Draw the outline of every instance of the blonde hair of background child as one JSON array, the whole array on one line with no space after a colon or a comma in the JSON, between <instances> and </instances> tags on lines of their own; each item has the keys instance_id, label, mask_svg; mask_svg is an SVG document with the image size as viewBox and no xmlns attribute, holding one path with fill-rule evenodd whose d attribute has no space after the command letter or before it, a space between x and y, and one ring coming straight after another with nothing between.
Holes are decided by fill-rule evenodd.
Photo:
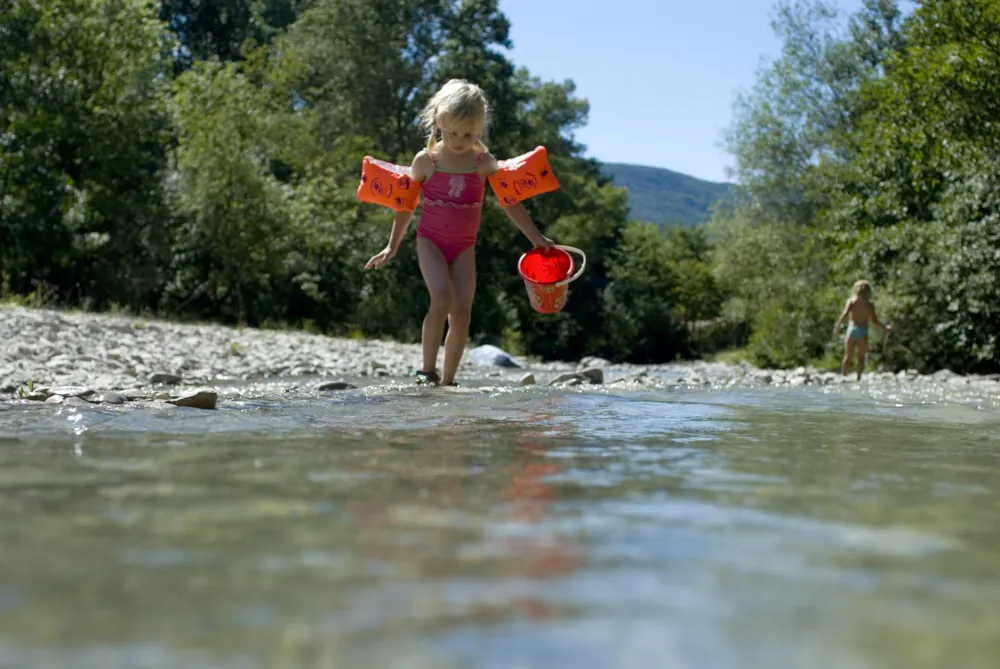
<instances>
[{"instance_id":1,"label":"blonde hair of background child","mask_svg":"<svg viewBox=\"0 0 1000 669\"><path fill-rule=\"evenodd\" d=\"M864 280L857 280L852 287L852 295L856 297L861 296L870 301L872 294L872 290L868 281Z\"/></svg>"},{"instance_id":2,"label":"blonde hair of background child","mask_svg":"<svg viewBox=\"0 0 1000 669\"><path fill-rule=\"evenodd\" d=\"M480 87L462 79L452 79L431 97L420 115L420 126L428 134L427 150L432 151L437 144L437 129L439 121L449 124L468 124L475 125L481 137L476 141L476 150L486 153L487 149L481 140L487 126L489 111L489 105L484 92Z\"/></svg>"}]
</instances>

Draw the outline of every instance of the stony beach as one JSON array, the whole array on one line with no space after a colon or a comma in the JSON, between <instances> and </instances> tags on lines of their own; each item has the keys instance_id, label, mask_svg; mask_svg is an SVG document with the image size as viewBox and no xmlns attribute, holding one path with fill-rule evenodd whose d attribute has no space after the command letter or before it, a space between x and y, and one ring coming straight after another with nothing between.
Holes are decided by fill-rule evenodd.
<instances>
[{"instance_id":1,"label":"stony beach","mask_svg":"<svg viewBox=\"0 0 1000 669\"><path fill-rule=\"evenodd\" d=\"M340 392L373 384L412 383L411 375L420 363L420 345L388 341L336 338L302 332L238 328L212 324L191 324L117 315L59 311L0 304L0 401L41 401L53 403L134 404L153 401L203 408L215 408L218 398L232 392L282 396L292 393ZM566 363L513 358L491 346L469 349L458 376L461 384L494 386L553 385L569 387L602 385L620 390L672 387L717 388L780 386L792 387L855 384L854 377L803 367L792 370L766 370L747 365L695 362L660 365L618 365L595 357ZM951 389L1000 398L1000 383L996 376L961 376L945 370L924 376L912 371L868 373L861 384L889 388L902 385L935 390L938 395Z\"/></svg>"}]
</instances>

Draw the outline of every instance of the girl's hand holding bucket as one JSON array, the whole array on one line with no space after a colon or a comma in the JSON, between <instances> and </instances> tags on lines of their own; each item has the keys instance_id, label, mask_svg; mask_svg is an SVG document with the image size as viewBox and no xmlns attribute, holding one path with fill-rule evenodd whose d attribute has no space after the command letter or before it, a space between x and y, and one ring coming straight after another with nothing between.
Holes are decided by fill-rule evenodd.
<instances>
[{"instance_id":1,"label":"girl's hand holding bucket","mask_svg":"<svg viewBox=\"0 0 1000 669\"><path fill-rule=\"evenodd\" d=\"M586 256L583 251L574 247L553 244L550 248L546 249L540 245L534 249L522 255L518 263L518 270L525 283L526 288L532 307L540 313L556 313L564 307L567 299L568 285L580 277L586 266ZM574 274L574 262L570 253L578 254L582 259L578 270Z\"/></svg>"},{"instance_id":2,"label":"girl's hand holding bucket","mask_svg":"<svg viewBox=\"0 0 1000 669\"><path fill-rule=\"evenodd\" d=\"M535 248L539 248L543 249L547 252L551 250L555 245L554 241L543 235L539 235L539 237L531 240Z\"/></svg>"}]
</instances>

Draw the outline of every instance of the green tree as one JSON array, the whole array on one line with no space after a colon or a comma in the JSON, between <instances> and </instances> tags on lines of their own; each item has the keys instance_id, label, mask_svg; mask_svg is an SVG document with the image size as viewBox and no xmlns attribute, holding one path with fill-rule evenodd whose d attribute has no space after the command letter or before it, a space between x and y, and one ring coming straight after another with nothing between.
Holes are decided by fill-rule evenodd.
<instances>
[{"instance_id":1,"label":"green tree","mask_svg":"<svg viewBox=\"0 0 1000 669\"><path fill-rule=\"evenodd\" d=\"M659 362L687 354L687 335L678 308L678 277L675 264L671 262L667 239L654 224L633 222L624 229L621 243L612 255L608 273L610 282L603 296L604 309L608 323L605 328L607 349L618 357L626 350L628 359L635 362Z\"/></svg>"},{"instance_id":2,"label":"green tree","mask_svg":"<svg viewBox=\"0 0 1000 669\"><path fill-rule=\"evenodd\" d=\"M197 61L215 58L225 61L240 61L246 54L247 50L266 43L295 21L298 15L312 4L313 0L161 0L159 16L176 35L180 43L176 63L179 69L186 69Z\"/></svg>"},{"instance_id":3,"label":"green tree","mask_svg":"<svg viewBox=\"0 0 1000 669\"><path fill-rule=\"evenodd\" d=\"M800 365L830 349L828 319L835 318L840 299L828 287L845 280L853 270L841 261L843 242L836 232L840 204L855 171L851 163L864 149L863 128L878 105L868 92L870 85L881 80L891 60L906 49L907 41L899 6L890 0L867 0L860 11L845 20L832 4L821 0L784 0L777 5L773 27L783 42L781 56L760 72L754 89L736 99L733 122L727 137L741 188L736 210L719 210L710 226L718 249L716 257L717 276L729 301L724 311L730 319L742 320L752 326L751 349L763 364Z\"/></svg>"},{"instance_id":4,"label":"green tree","mask_svg":"<svg viewBox=\"0 0 1000 669\"><path fill-rule=\"evenodd\" d=\"M171 47L156 16L153 2L145 0L15 0L0 9L0 229L0 264L8 290L26 293L38 281L60 288L65 298L86 296L100 305L113 301L136 305L155 301L168 248L160 181L169 134L163 94Z\"/></svg>"},{"instance_id":5,"label":"green tree","mask_svg":"<svg viewBox=\"0 0 1000 669\"><path fill-rule=\"evenodd\" d=\"M290 189L271 174L267 138L272 123L266 98L231 64L208 62L197 65L177 79L174 99L178 142L173 202L179 221L175 234L173 278L167 292L172 304L184 309L192 305L228 320L245 319L254 323L282 317L274 292L282 277L285 260L295 241L291 236Z\"/></svg>"},{"instance_id":6,"label":"green tree","mask_svg":"<svg viewBox=\"0 0 1000 669\"><path fill-rule=\"evenodd\" d=\"M843 249L841 271L863 272L884 284L899 327L889 354L895 363L925 369L947 366L957 369L994 369L1000 365L991 322L1000 307L1000 292L996 288L997 267L995 222L1000 206L994 195L1000 132L996 125L999 89L994 73L1000 65L1000 3L995 0L959 0L953 3L930 0L921 4L907 23L907 49L900 50L886 63L885 76L867 85L865 95L869 109L856 133L857 151L836 191L837 199L829 217L840 232Z\"/></svg>"}]
</instances>

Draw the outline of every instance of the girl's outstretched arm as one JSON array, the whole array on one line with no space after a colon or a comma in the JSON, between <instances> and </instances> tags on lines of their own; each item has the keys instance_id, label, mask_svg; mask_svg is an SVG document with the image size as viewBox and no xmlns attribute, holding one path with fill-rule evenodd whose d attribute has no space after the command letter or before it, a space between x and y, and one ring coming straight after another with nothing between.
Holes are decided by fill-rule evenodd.
<instances>
[{"instance_id":1,"label":"girl's outstretched arm","mask_svg":"<svg viewBox=\"0 0 1000 669\"><path fill-rule=\"evenodd\" d=\"M851 303L851 299L848 299L842 312L833 330L833 336L837 338L839 331L848 315Z\"/></svg>"},{"instance_id":2,"label":"girl's outstretched arm","mask_svg":"<svg viewBox=\"0 0 1000 669\"><path fill-rule=\"evenodd\" d=\"M376 269L389 261L395 255L413 217L413 212L395 212L393 223L390 234L390 239L386 247L380 252L371 258L366 264L366 269Z\"/></svg>"},{"instance_id":3,"label":"girl's outstretched arm","mask_svg":"<svg viewBox=\"0 0 1000 669\"><path fill-rule=\"evenodd\" d=\"M520 202L513 205L501 207L517 228L529 239L534 246L550 250L555 243L539 231L526 209ZM493 155L487 152L483 156L480 162L480 176L484 179L496 173L499 167L499 163Z\"/></svg>"},{"instance_id":4,"label":"girl's outstretched arm","mask_svg":"<svg viewBox=\"0 0 1000 669\"><path fill-rule=\"evenodd\" d=\"M891 326L887 326L880 322L876 314L875 306L873 303L871 306L871 322L885 332L889 332L893 329Z\"/></svg>"},{"instance_id":5,"label":"girl's outstretched arm","mask_svg":"<svg viewBox=\"0 0 1000 669\"><path fill-rule=\"evenodd\" d=\"M375 269L387 263L396 253L414 216L413 212L402 211L404 212L395 212L389 242L383 250L371 258L366 264L366 269ZM422 183L429 174L428 164L430 160L426 153L422 151L415 156L411 164L410 172L413 179Z\"/></svg>"}]
</instances>

